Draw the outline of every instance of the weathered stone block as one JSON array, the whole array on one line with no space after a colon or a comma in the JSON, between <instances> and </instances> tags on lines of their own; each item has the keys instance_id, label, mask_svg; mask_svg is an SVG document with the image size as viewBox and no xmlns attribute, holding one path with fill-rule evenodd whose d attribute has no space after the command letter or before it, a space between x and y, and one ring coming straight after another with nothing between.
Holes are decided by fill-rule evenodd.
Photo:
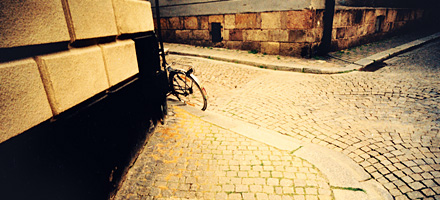
<instances>
[{"instance_id":1,"label":"weathered stone block","mask_svg":"<svg viewBox=\"0 0 440 200\"><path fill-rule=\"evenodd\" d=\"M209 30L192 30L190 36L191 39L200 40L208 40L210 39L210 35Z\"/></svg>"},{"instance_id":2,"label":"weathered stone block","mask_svg":"<svg viewBox=\"0 0 440 200\"><path fill-rule=\"evenodd\" d=\"M225 47L229 49L242 49L242 43L244 42L238 41L226 41L225 43Z\"/></svg>"},{"instance_id":3,"label":"weathered stone block","mask_svg":"<svg viewBox=\"0 0 440 200\"><path fill-rule=\"evenodd\" d=\"M347 28L345 27L343 28L337 28L336 31L336 39L338 39L345 38L346 30Z\"/></svg>"},{"instance_id":4,"label":"weathered stone block","mask_svg":"<svg viewBox=\"0 0 440 200\"><path fill-rule=\"evenodd\" d=\"M107 73L109 85L113 86L130 77L138 73L138 66L135 47L133 40L125 40L123 41L119 41L107 44L100 45L102 51L105 64L105 68Z\"/></svg>"},{"instance_id":5,"label":"weathered stone block","mask_svg":"<svg viewBox=\"0 0 440 200\"><path fill-rule=\"evenodd\" d=\"M388 23L384 23L382 27L382 31L384 32L388 32L393 30L394 28L394 24L396 23L390 22Z\"/></svg>"},{"instance_id":6,"label":"weathered stone block","mask_svg":"<svg viewBox=\"0 0 440 200\"><path fill-rule=\"evenodd\" d=\"M306 43L280 43L280 55L290 56L299 57L307 56L309 54L310 48L310 44Z\"/></svg>"},{"instance_id":7,"label":"weathered stone block","mask_svg":"<svg viewBox=\"0 0 440 200\"><path fill-rule=\"evenodd\" d=\"M32 59L27 59L5 63L0 63L0 143L1 143L52 117L52 113L36 62Z\"/></svg>"},{"instance_id":8,"label":"weathered stone block","mask_svg":"<svg viewBox=\"0 0 440 200\"><path fill-rule=\"evenodd\" d=\"M229 14L231 15L226 15L224 16L225 24L224 28L227 29L235 29L235 15L233 14Z\"/></svg>"},{"instance_id":9,"label":"weathered stone block","mask_svg":"<svg viewBox=\"0 0 440 200\"><path fill-rule=\"evenodd\" d=\"M269 31L267 30L243 30L243 35L244 41L268 41L269 37Z\"/></svg>"},{"instance_id":10,"label":"weathered stone block","mask_svg":"<svg viewBox=\"0 0 440 200\"><path fill-rule=\"evenodd\" d=\"M270 55L275 55L279 54L280 50L280 43L276 42L262 42L261 45L261 52L263 53L272 54Z\"/></svg>"},{"instance_id":11,"label":"weathered stone block","mask_svg":"<svg viewBox=\"0 0 440 200\"><path fill-rule=\"evenodd\" d=\"M356 35L357 34L359 36L363 36L367 34L368 25L362 25L358 27Z\"/></svg>"},{"instance_id":12,"label":"weathered stone block","mask_svg":"<svg viewBox=\"0 0 440 200\"><path fill-rule=\"evenodd\" d=\"M369 24L368 23L367 27L366 31L367 29L367 34L374 34L376 32L376 28L375 24Z\"/></svg>"},{"instance_id":13,"label":"weathered stone block","mask_svg":"<svg viewBox=\"0 0 440 200\"><path fill-rule=\"evenodd\" d=\"M350 10L338 10L335 12L334 21L334 27L338 28L341 27L352 26L354 21L354 17L352 11Z\"/></svg>"},{"instance_id":14,"label":"weathered stone block","mask_svg":"<svg viewBox=\"0 0 440 200\"><path fill-rule=\"evenodd\" d=\"M169 22L168 18L161 18L160 21L161 25L161 29L164 30L170 29L169 28ZM155 28L156 26L156 20L152 21L155 23Z\"/></svg>"},{"instance_id":15,"label":"weathered stone block","mask_svg":"<svg viewBox=\"0 0 440 200\"><path fill-rule=\"evenodd\" d=\"M322 10L317 10L315 14L314 25L315 28L322 28L324 24L323 23L323 19L324 11Z\"/></svg>"},{"instance_id":16,"label":"weathered stone block","mask_svg":"<svg viewBox=\"0 0 440 200\"><path fill-rule=\"evenodd\" d=\"M71 33L72 40L95 38L107 36L117 35L118 33L116 26L115 15L113 8L112 1L110 0L94 1L72 0L64 0L67 2L65 5L68 10L69 14L67 15L69 27Z\"/></svg>"},{"instance_id":17,"label":"weathered stone block","mask_svg":"<svg viewBox=\"0 0 440 200\"><path fill-rule=\"evenodd\" d=\"M242 45L242 49L245 50L254 50L259 52L260 50L261 45L260 42L243 42Z\"/></svg>"},{"instance_id":18,"label":"weathered stone block","mask_svg":"<svg viewBox=\"0 0 440 200\"><path fill-rule=\"evenodd\" d=\"M279 12L269 12L267 13L261 13L261 28L264 29L281 29L281 13Z\"/></svg>"},{"instance_id":19,"label":"weathered stone block","mask_svg":"<svg viewBox=\"0 0 440 200\"><path fill-rule=\"evenodd\" d=\"M387 9L385 8L376 8L375 11L375 15L378 16L386 16L387 14Z\"/></svg>"},{"instance_id":20,"label":"weathered stone block","mask_svg":"<svg viewBox=\"0 0 440 200\"><path fill-rule=\"evenodd\" d=\"M230 37L230 30L228 30L222 29L221 34L223 38L224 41L229 41L230 40L229 35Z\"/></svg>"},{"instance_id":21,"label":"weathered stone block","mask_svg":"<svg viewBox=\"0 0 440 200\"><path fill-rule=\"evenodd\" d=\"M351 37L356 36L358 30L358 26L349 26L351 27L346 27L346 30L345 37Z\"/></svg>"},{"instance_id":22,"label":"weathered stone block","mask_svg":"<svg viewBox=\"0 0 440 200\"><path fill-rule=\"evenodd\" d=\"M204 30L208 30L209 28L209 20L208 16L198 16L198 20L200 25L200 29Z\"/></svg>"},{"instance_id":23,"label":"weathered stone block","mask_svg":"<svg viewBox=\"0 0 440 200\"><path fill-rule=\"evenodd\" d=\"M289 40L289 30L283 30L278 29L274 30L269 30L269 41L278 42L288 42Z\"/></svg>"},{"instance_id":24,"label":"weathered stone block","mask_svg":"<svg viewBox=\"0 0 440 200\"><path fill-rule=\"evenodd\" d=\"M176 33L175 35L176 30L162 30L162 36L164 40L164 41L171 42L176 40Z\"/></svg>"},{"instance_id":25,"label":"weathered stone block","mask_svg":"<svg viewBox=\"0 0 440 200\"><path fill-rule=\"evenodd\" d=\"M336 40L336 44L338 49L346 49L350 47L350 39L344 38L342 39L340 39Z\"/></svg>"},{"instance_id":26,"label":"weathered stone block","mask_svg":"<svg viewBox=\"0 0 440 200\"><path fill-rule=\"evenodd\" d=\"M241 41L243 40L243 36L242 31L241 29L232 29L234 30L230 30L229 33L229 40L236 41Z\"/></svg>"},{"instance_id":27,"label":"weathered stone block","mask_svg":"<svg viewBox=\"0 0 440 200\"><path fill-rule=\"evenodd\" d=\"M289 42L306 42L307 36L307 31L305 30L290 30L289 33Z\"/></svg>"},{"instance_id":28,"label":"weathered stone block","mask_svg":"<svg viewBox=\"0 0 440 200\"><path fill-rule=\"evenodd\" d=\"M397 10L392 9L388 9L390 10L387 10L386 18L385 21L388 22L395 22L396 20L397 14Z\"/></svg>"},{"instance_id":29,"label":"weathered stone block","mask_svg":"<svg viewBox=\"0 0 440 200\"><path fill-rule=\"evenodd\" d=\"M248 13L244 14L237 14L235 18L235 20L236 28L241 29L252 29L261 28L261 17L259 13Z\"/></svg>"},{"instance_id":30,"label":"weathered stone block","mask_svg":"<svg viewBox=\"0 0 440 200\"><path fill-rule=\"evenodd\" d=\"M113 0L113 4L116 21L119 34L131 33L152 31L154 30L154 26L152 13L151 6L150 2L146 1L138 0Z\"/></svg>"},{"instance_id":31,"label":"weathered stone block","mask_svg":"<svg viewBox=\"0 0 440 200\"><path fill-rule=\"evenodd\" d=\"M69 41L70 39L68 28L65 18L61 1L46 0L34 1L1 0L0 3L0 8L1 12L0 17L0 48L8 48L12 47L32 45Z\"/></svg>"},{"instance_id":32,"label":"weathered stone block","mask_svg":"<svg viewBox=\"0 0 440 200\"><path fill-rule=\"evenodd\" d=\"M100 48L96 46L77 49L72 49L68 51L47 55L37 57L37 59L44 85L54 114L58 114L78 104L100 92L101 92L109 87L102 53Z\"/></svg>"},{"instance_id":33,"label":"weathered stone block","mask_svg":"<svg viewBox=\"0 0 440 200\"><path fill-rule=\"evenodd\" d=\"M209 15L208 21L209 19L209 23L219 23L224 24L224 16L222 15L211 15L210 17Z\"/></svg>"},{"instance_id":34,"label":"weathered stone block","mask_svg":"<svg viewBox=\"0 0 440 200\"><path fill-rule=\"evenodd\" d=\"M322 38L323 34L323 28L314 28L307 31L306 43L307 42L313 43L317 42L320 42Z\"/></svg>"},{"instance_id":35,"label":"weathered stone block","mask_svg":"<svg viewBox=\"0 0 440 200\"><path fill-rule=\"evenodd\" d=\"M179 41L185 41L190 39L190 32L192 31L188 30L176 30L175 35L176 33L176 40Z\"/></svg>"},{"instance_id":36,"label":"weathered stone block","mask_svg":"<svg viewBox=\"0 0 440 200\"><path fill-rule=\"evenodd\" d=\"M374 24L376 21L376 14L374 10L366 10L365 12L364 19L364 23L367 24Z\"/></svg>"},{"instance_id":37,"label":"weathered stone block","mask_svg":"<svg viewBox=\"0 0 440 200\"><path fill-rule=\"evenodd\" d=\"M303 10L301 11L289 11L286 13L285 24L287 29L308 29L313 27L313 11L307 10Z\"/></svg>"},{"instance_id":38,"label":"weathered stone block","mask_svg":"<svg viewBox=\"0 0 440 200\"><path fill-rule=\"evenodd\" d=\"M170 18L169 19L169 29L178 30L183 28L183 26L179 17L172 17Z\"/></svg>"},{"instance_id":39,"label":"weathered stone block","mask_svg":"<svg viewBox=\"0 0 440 200\"><path fill-rule=\"evenodd\" d=\"M197 17L185 17L183 18L184 24L185 29L191 30L192 29L198 29L198 21Z\"/></svg>"}]
</instances>

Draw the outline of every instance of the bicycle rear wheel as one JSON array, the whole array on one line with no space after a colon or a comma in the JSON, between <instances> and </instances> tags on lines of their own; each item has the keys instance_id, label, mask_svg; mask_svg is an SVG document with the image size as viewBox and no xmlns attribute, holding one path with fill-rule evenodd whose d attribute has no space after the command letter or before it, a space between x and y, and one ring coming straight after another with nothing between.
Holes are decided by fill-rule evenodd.
<instances>
[{"instance_id":1,"label":"bicycle rear wheel","mask_svg":"<svg viewBox=\"0 0 440 200\"><path fill-rule=\"evenodd\" d=\"M172 77L172 86L173 94L181 101L188 105L193 106L204 111L207 107L207 97L205 89L201 85L198 81L196 77L192 75L188 76L183 72L176 72Z\"/></svg>"}]
</instances>

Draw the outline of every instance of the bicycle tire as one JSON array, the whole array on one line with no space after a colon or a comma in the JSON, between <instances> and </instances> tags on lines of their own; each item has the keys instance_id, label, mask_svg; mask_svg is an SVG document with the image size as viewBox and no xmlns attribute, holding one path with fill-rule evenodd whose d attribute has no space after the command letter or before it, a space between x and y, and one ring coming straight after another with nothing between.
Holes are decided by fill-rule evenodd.
<instances>
[{"instance_id":1,"label":"bicycle tire","mask_svg":"<svg viewBox=\"0 0 440 200\"><path fill-rule=\"evenodd\" d=\"M191 74L189 76L183 72L177 72L172 75L172 92L178 99L186 104L197 108L202 110L202 111L206 110L207 106L207 96L206 91L203 86L202 87L197 78Z\"/></svg>"}]
</instances>

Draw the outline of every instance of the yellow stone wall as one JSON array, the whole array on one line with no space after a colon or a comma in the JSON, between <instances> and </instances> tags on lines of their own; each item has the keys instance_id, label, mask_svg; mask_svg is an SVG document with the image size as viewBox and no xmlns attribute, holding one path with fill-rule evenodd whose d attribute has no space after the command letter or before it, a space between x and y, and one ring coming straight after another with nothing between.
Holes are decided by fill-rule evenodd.
<instances>
[{"instance_id":1,"label":"yellow stone wall","mask_svg":"<svg viewBox=\"0 0 440 200\"><path fill-rule=\"evenodd\" d=\"M244 13L189 16L182 16L166 17L161 19L162 34L165 41L179 43L184 43L201 46L212 46L233 49L251 50L269 54L277 54L289 56L308 57L315 51L321 42L323 34L323 9L302 9L300 10L288 10ZM334 18L332 34L332 49L337 50L344 49L391 34L421 22L424 16L424 10L413 8L408 9L398 8L370 8L336 7ZM220 42L212 42L211 24L215 22L220 23L222 27L221 34L224 39ZM379 31L376 31L376 24L379 16L384 18ZM324 1L311 1L320 5Z\"/></svg>"},{"instance_id":2,"label":"yellow stone wall","mask_svg":"<svg viewBox=\"0 0 440 200\"><path fill-rule=\"evenodd\" d=\"M145 0L28 0L21 1L10 0L1 0L0 5L0 72L0 143L5 141L67 110L72 107L138 73L136 53L133 41L128 34L150 32L154 30L153 20L150 3Z\"/></svg>"}]
</instances>

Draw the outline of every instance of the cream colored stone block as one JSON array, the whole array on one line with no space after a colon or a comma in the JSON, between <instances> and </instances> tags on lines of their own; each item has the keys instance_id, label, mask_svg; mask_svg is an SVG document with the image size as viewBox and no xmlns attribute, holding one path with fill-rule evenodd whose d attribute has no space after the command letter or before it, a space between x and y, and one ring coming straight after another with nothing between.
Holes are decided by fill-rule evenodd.
<instances>
[{"instance_id":1,"label":"cream colored stone block","mask_svg":"<svg viewBox=\"0 0 440 200\"><path fill-rule=\"evenodd\" d=\"M141 0L113 0L113 2L118 30L119 34L142 32L153 31L154 27L153 17L150 2Z\"/></svg>"},{"instance_id":2,"label":"cream colored stone block","mask_svg":"<svg viewBox=\"0 0 440 200\"><path fill-rule=\"evenodd\" d=\"M0 63L0 143L3 142L52 117L52 112L47 98L36 62L32 59L26 59L5 63Z\"/></svg>"},{"instance_id":3,"label":"cream colored stone block","mask_svg":"<svg viewBox=\"0 0 440 200\"><path fill-rule=\"evenodd\" d=\"M49 100L54 114L58 114L78 104L100 92L101 92L109 87L104 64L103 56L101 50L98 46L76 49L49 55L41 56L37 57L38 63L45 87L48 94Z\"/></svg>"},{"instance_id":4,"label":"cream colored stone block","mask_svg":"<svg viewBox=\"0 0 440 200\"><path fill-rule=\"evenodd\" d=\"M281 13L279 12L269 12L267 13L261 13L261 20L262 20L261 24L261 28L264 29L280 29L281 27Z\"/></svg>"},{"instance_id":5,"label":"cream colored stone block","mask_svg":"<svg viewBox=\"0 0 440 200\"><path fill-rule=\"evenodd\" d=\"M66 0L65 7L70 11L68 17L71 35L73 40L85 39L94 38L117 35L118 33L116 27L115 17L113 9L112 0Z\"/></svg>"},{"instance_id":6,"label":"cream colored stone block","mask_svg":"<svg viewBox=\"0 0 440 200\"><path fill-rule=\"evenodd\" d=\"M107 44L101 45L100 46L102 50L108 79L110 86L113 86L130 77L138 73L139 72L138 67L136 52L133 40L125 40L123 41L119 41Z\"/></svg>"},{"instance_id":7,"label":"cream colored stone block","mask_svg":"<svg viewBox=\"0 0 440 200\"><path fill-rule=\"evenodd\" d=\"M269 41L278 42L288 42L289 40L289 30L283 30L276 29L272 30L269 30Z\"/></svg>"},{"instance_id":8,"label":"cream colored stone block","mask_svg":"<svg viewBox=\"0 0 440 200\"><path fill-rule=\"evenodd\" d=\"M185 29L191 30L198 29L198 21L197 17L192 16L190 17L184 17L184 25Z\"/></svg>"},{"instance_id":9,"label":"cream colored stone block","mask_svg":"<svg viewBox=\"0 0 440 200\"><path fill-rule=\"evenodd\" d=\"M262 42L261 45L261 52L264 53L270 54L272 55L276 55L280 53L280 43L276 42Z\"/></svg>"},{"instance_id":10,"label":"cream colored stone block","mask_svg":"<svg viewBox=\"0 0 440 200\"><path fill-rule=\"evenodd\" d=\"M228 29L234 29L235 27L235 14L231 14L229 15L225 15L224 17L225 23L225 27L223 28Z\"/></svg>"},{"instance_id":11,"label":"cream colored stone block","mask_svg":"<svg viewBox=\"0 0 440 200\"><path fill-rule=\"evenodd\" d=\"M0 48L5 48L41 44L69 41L70 38L67 26L61 1L49 0L28 0L24 1L10 0L0 0Z\"/></svg>"},{"instance_id":12,"label":"cream colored stone block","mask_svg":"<svg viewBox=\"0 0 440 200\"><path fill-rule=\"evenodd\" d=\"M244 29L243 34L244 41L268 41L269 39L269 31L267 30L245 30Z\"/></svg>"}]
</instances>

